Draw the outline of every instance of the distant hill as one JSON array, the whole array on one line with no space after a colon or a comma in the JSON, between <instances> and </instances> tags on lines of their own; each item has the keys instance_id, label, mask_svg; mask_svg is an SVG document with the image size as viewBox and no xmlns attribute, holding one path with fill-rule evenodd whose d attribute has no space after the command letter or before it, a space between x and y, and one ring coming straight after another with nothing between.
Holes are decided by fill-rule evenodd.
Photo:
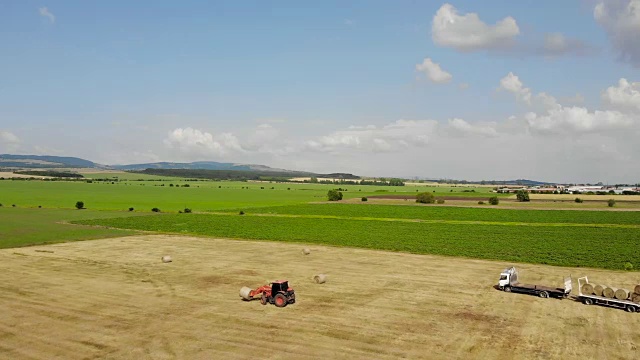
<instances>
[{"instance_id":1,"label":"distant hill","mask_svg":"<svg viewBox=\"0 0 640 360\"><path fill-rule=\"evenodd\" d=\"M157 169L179 169L202 170L226 170L249 171L282 172L308 174L308 172L296 171L274 168L265 165L249 164L227 163L208 161L200 161L196 162L186 163L167 162L145 163L140 164L118 165L113 165L109 167L111 168L119 170L134 170Z\"/></svg>"},{"instance_id":2,"label":"distant hill","mask_svg":"<svg viewBox=\"0 0 640 360\"><path fill-rule=\"evenodd\" d=\"M22 155L0 154L0 167L17 168L101 168L102 166L93 162L79 158L73 157L46 156L32 155Z\"/></svg>"}]
</instances>

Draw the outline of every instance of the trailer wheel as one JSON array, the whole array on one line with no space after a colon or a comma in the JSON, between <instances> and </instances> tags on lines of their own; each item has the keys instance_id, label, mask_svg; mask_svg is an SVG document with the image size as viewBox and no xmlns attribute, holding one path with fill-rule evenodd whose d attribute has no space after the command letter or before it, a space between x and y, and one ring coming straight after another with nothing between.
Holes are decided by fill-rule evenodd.
<instances>
[{"instance_id":1,"label":"trailer wheel","mask_svg":"<svg viewBox=\"0 0 640 360\"><path fill-rule=\"evenodd\" d=\"M583 301L584 304L587 305L591 305L593 304L593 300L589 298L584 298Z\"/></svg>"},{"instance_id":2,"label":"trailer wheel","mask_svg":"<svg viewBox=\"0 0 640 360\"><path fill-rule=\"evenodd\" d=\"M628 312L632 313L637 311L636 307L632 305L628 305L630 306L627 306L625 310Z\"/></svg>"},{"instance_id":3,"label":"trailer wheel","mask_svg":"<svg viewBox=\"0 0 640 360\"><path fill-rule=\"evenodd\" d=\"M538 297L544 298L548 298L549 296L548 292L544 291L541 291L538 295L540 296Z\"/></svg>"},{"instance_id":4,"label":"trailer wheel","mask_svg":"<svg viewBox=\"0 0 640 360\"><path fill-rule=\"evenodd\" d=\"M507 286L505 288L504 286L504 291L507 292L511 292L511 287Z\"/></svg>"}]
</instances>

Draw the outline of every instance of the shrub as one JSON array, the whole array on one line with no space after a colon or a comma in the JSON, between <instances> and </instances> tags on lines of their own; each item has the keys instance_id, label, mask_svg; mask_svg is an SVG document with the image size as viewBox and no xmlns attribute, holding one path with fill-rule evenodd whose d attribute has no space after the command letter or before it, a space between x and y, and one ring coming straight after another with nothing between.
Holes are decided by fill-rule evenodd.
<instances>
[{"instance_id":1,"label":"shrub","mask_svg":"<svg viewBox=\"0 0 640 360\"><path fill-rule=\"evenodd\" d=\"M329 201L338 201L342 200L343 196L342 192L338 191L339 190L331 189L333 190L329 190L327 194L327 197Z\"/></svg>"},{"instance_id":2,"label":"shrub","mask_svg":"<svg viewBox=\"0 0 640 360\"><path fill-rule=\"evenodd\" d=\"M38 208L42 208L41 204L40 206L39 204Z\"/></svg>"},{"instance_id":3,"label":"shrub","mask_svg":"<svg viewBox=\"0 0 640 360\"><path fill-rule=\"evenodd\" d=\"M614 207L616 203L617 202L613 199L609 199L608 202L608 207Z\"/></svg>"},{"instance_id":4,"label":"shrub","mask_svg":"<svg viewBox=\"0 0 640 360\"><path fill-rule=\"evenodd\" d=\"M444 204L445 202L445 200L441 198L439 199L437 199L437 203L440 204Z\"/></svg>"},{"instance_id":5,"label":"shrub","mask_svg":"<svg viewBox=\"0 0 640 360\"><path fill-rule=\"evenodd\" d=\"M362 196L361 201L365 202L369 200L368 199L367 197L363 197Z\"/></svg>"},{"instance_id":6,"label":"shrub","mask_svg":"<svg viewBox=\"0 0 640 360\"><path fill-rule=\"evenodd\" d=\"M624 265L624 270L628 271L632 271L633 269L634 268L632 263L628 262L627 261Z\"/></svg>"},{"instance_id":7,"label":"shrub","mask_svg":"<svg viewBox=\"0 0 640 360\"><path fill-rule=\"evenodd\" d=\"M192 210L189 208L185 208L184 211L184 213L192 213Z\"/></svg>"},{"instance_id":8,"label":"shrub","mask_svg":"<svg viewBox=\"0 0 640 360\"><path fill-rule=\"evenodd\" d=\"M183 187L190 187L190 185L188 184L184 184Z\"/></svg>"},{"instance_id":9,"label":"shrub","mask_svg":"<svg viewBox=\"0 0 640 360\"><path fill-rule=\"evenodd\" d=\"M16 204L12 204L12 207L16 207Z\"/></svg>"},{"instance_id":10,"label":"shrub","mask_svg":"<svg viewBox=\"0 0 640 360\"><path fill-rule=\"evenodd\" d=\"M488 202L490 203L488 204L494 205L498 205L499 203L499 198L496 196L489 198Z\"/></svg>"},{"instance_id":11,"label":"shrub","mask_svg":"<svg viewBox=\"0 0 640 360\"><path fill-rule=\"evenodd\" d=\"M2 207L4 205L0 203L0 207Z\"/></svg>"},{"instance_id":12,"label":"shrub","mask_svg":"<svg viewBox=\"0 0 640 360\"><path fill-rule=\"evenodd\" d=\"M485 204L484 201L478 201L479 206L480 205L484 205Z\"/></svg>"},{"instance_id":13,"label":"shrub","mask_svg":"<svg viewBox=\"0 0 640 360\"><path fill-rule=\"evenodd\" d=\"M240 215L244 215L245 214L244 211L240 211L239 214Z\"/></svg>"},{"instance_id":14,"label":"shrub","mask_svg":"<svg viewBox=\"0 0 640 360\"><path fill-rule=\"evenodd\" d=\"M428 192L422 192L424 193L420 193L416 194L416 202L418 203L431 204L435 203L435 198L433 194Z\"/></svg>"},{"instance_id":15,"label":"shrub","mask_svg":"<svg viewBox=\"0 0 640 360\"><path fill-rule=\"evenodd\" d=\"M169 184L169 187L174 187L174 184Z\"/></svg>"},{"instance_id":16,"label":"shrub","mask_svg":"<svg viewBox=\"0 0 640 360\"><path fill-rule=\"evenodd\" d=\"M517 201L522 202L529 202L530 200L528 192L527 192L524 190L518 190L516 193L516 195Z\"/></svg>"},{"instance_id":17,"label":"shrub","mask_svg":"<svg viewBox=\"0 0 640 360\"><path fill-rule=\"evenodd\" d=\"M583 203L583 200L581 198L577 197L578 198L575 198L574 202L577 203Z\"/></svg>"},{"instance_id":18,"label":"shrub","mask_svg":"<svg viewBox=\"0 0 640 360\"><path fill-rule=\"evenodd\" d=\"M160 212L160 209L156 207L155 207L150 211L155 212Z\"/></svg>"},{"instance_id":19,"label":"shrub","mask_svg":"<svg viewBox=\"0 0 640 360\"><path fill-rule=\"evenodd\" d=\"M84 207L84 202L82 201L77 201L75 205L76 208L79 209L83 209Z\"/></svg>"},{"instance_id":20,"label":"shrub","mask_svg":"<svg viewBox=\"0 0 640 360\"><path fill-rule=\"evenodd\" d=\"M130 212L134 211L134 209L135 208L131 207L128 209Z\"/></svg>"}]
</instances>

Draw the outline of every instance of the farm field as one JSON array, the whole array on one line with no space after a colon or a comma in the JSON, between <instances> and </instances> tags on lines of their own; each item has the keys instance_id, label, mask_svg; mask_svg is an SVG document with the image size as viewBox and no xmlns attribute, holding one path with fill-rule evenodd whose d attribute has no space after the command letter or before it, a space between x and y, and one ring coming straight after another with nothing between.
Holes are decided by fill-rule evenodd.
<instances>
[{"instance_id":1,"label":"farm field","mask_svg":"<svg viewBox=\"0 0 640 360\"><path fill-rule=\"evenodd\" d=\"M640 259L637 255L640 226L625 224L551 223L518 223L465 220L422 220L391 218L333 218L320 216L276 215L220 213L216 214L166 214L137 218L120 218L76 221L77 224L105 226L124 229L242 239L248 239L321 244L462 257L547 264L561 266L575 266L614 269L624 269L628 262L635 269L640 269Z\"/></svg>"},{"instance_id":2,"label":"farm field","mask_svg":"<svg viewBox=\"0 0 640 360\"><path fill-rule=\"evenodd\" d=\"M462 259L311 245L312 254L303 256L299 244L193 238L155 235L107 239L0 251L0 259L5 270L0 273L0 308L10 310L0 312L0 358L27 359L248 359L260 352L270 358L391 359L493 359L546 358L582 359L586 357L634 359L640 343L640 315L603 307L589 307L568 299L560 300L505 293L493 289L500 271L512 263ZM589 269L518 265L526 281L560 286L563 275L588 276L591 281L626 286L637 283L637 274ZM239 300L238 292L241 286L259 286L270 280L287 278L297 294L297 303L282 309ZM254 256L269 259L288 259L266 267L262 261L249 261ZM310 279L317 273L328 274L328 282L319 286ZM159 257L170 254L174 262L163 265Z\"/></svg>"},{"instance_id":3,"label":"farm field","mask_svg":"<svg viewBox=\"0 0 640 360\"><path fill-rule=\"evenodd\" d=\"M133 214L119 212L84 210L44 209L29 209L0 207L0 248L7 248L38 244L62 242L67 241L85 240L128 235L134 232L125 230L99 228L66 224L67 221L83 219L96 219L121 216L137 216Z\"/></svg>"},{"instance_id":4,"label":"farm field","mask_svg":"<svg viewBox=\"0 0 640 360\"><path fill-rule=\"evenodd\" d=\"M192 181L181 178L173 178L169 180L119 180L88 183L84 181L20 181L8 180L0 181L0 203L6 206L13 204L23 207L72 208L76 201L83 201L89 209L110 210L125 210L133 206L136 210L149 211L154 207L169 211L178 211L187 207L197 211L207 211L234 208L296 204L314 201L325 201L327 190L339 187L335 185L315 184L299 184L255 182L205 181ZM343 193L346 199L378 194L400 192L414 196L416 189L408 187L351 186ZM470 193L456 193L462 197Z\"/></svg>"},{"instance_id":5,"label":"farm field","mask_svg":"<svg viewBox=\"0 0 640 360\"><path fill-rule=\"evenodd\" d=\"M437 220L455 220L478 221L536 223L618 224L629 224L640 225L640 212L624 212L564 211L518 210L502 209L498 207L473 208L453 207L438 205L429 205L407 206L356 204L328 203L324 204L307 204L256 208L243 210L247 213L309 215L333 217L401 218L406 219Z\"/></svg>"}]
</instances>

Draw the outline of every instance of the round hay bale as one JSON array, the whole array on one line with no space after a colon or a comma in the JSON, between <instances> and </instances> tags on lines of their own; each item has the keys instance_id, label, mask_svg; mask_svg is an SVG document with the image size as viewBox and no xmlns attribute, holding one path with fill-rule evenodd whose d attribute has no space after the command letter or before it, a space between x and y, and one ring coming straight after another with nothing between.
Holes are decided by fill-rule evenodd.
<instances>
[{"instance_id":1,"label":"round hay bale","mask_svg":"<svg viewBox=\"0 0 640 360\"><path fill-rule=\"evenodd\" d=\"M594 286L591 284L587 283L582 285L581 292L586 295L593 295L594 293Z\"/></svg>"},{"instance_id":2,"label":"round hay bale","mask_svg":"<svg viewBox=\"0 0 640 360\"><path fill-rule=\"evenodd\" d=\"M635 293L631 295L631 301L636 303L640 303L640 294L637 294Z\"/></svg>"},{"instance_id":3,"label":"round hay bale","mask_svg":"<svg viewBox=\"0 0 640 360\"><path fill-rule=\"evenodd\" d=\"M304 248L302 251L303 254L305 255L309 255L311 252L312 251L308 248Z\"/></svg>"},{"instance_id":4,"label":"round hay bale","mask_svg":"<svg viewBox=\"0 0 640 360\"><path fill-rule=\"evenodd\" d=\"M603 293L604 289L608 286L604 285L595 285L594 288L594 295L599 296L603 296Z\"/></svg>"},{"instance_id":5,"label":"round hay bale","mask_svg":"<svg viewBox=\"0 0 640 360\"><path fill-rule=\"evenodd\" d=\"M603 291L603 296L607 298L613 299L615 296L615 292L619 289L608 287L606 287Z\"/></svg>"},{"instance_id":6,"label":"round hay bale","mask_svg":"<svg viewBox=\"0 0 640 360\"><path fill-rule=\"evenodd\" d=\"M634 289L634 293L639 294L640 294L640 284L639 284L637 285L636 285Z\"/></svg>"},{"instance_id":7,"label":"round hay bale","mask_svg":"<svg viewBox=\"0 0 640 360\"><path fill-rule=\"evenodd\" d=\"M172 260L171 256L166 255L168 256L163 256L161 259L163 263L168 263L172 262Z\"/></svg>"},{"instance_id":8,"label":"round hay bale","mask_svg":"<svg viewBox=\"0 0 640 360\"><path fill-rule=\"evenodd\" d=\"M621 300L627 300L629 297L630 293L628 290L624 289L617 289L614 295L616 299Z\"/></svg>"},{"instance_id":9,"label":"round hay bale","mask_svg":"<svg viewBox=\"0 0 640 360\"><path fill-rule=\"evenodd\" d=\"M327 276L324 274L319 274L313 277L314 281L318 284L322 284L326 282Z\"/></svg>"},{"instance_id":10,"label":"round hay bale","mask_svg":"<svg viewBox=\"0 0 640 360\"><path fill-rule=\"evenodd\" d=\"M240 289L239 295L245 300L250 300L251 298L250 293L252 289L248 287L245 286Z\"/></svg>"}]
</instances>

